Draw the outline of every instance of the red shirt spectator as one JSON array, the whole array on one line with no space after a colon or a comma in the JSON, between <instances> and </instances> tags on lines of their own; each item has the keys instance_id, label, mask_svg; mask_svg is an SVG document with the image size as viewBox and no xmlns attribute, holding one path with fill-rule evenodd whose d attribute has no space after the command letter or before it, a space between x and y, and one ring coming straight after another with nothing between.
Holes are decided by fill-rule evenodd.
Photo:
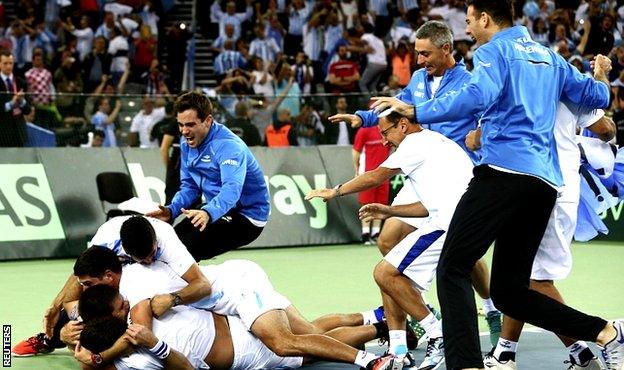
<instances>
[{"instance_id":1,"label":"red shirt spectator","mask_svg":"<svg viewBox=\"0 0 624 370\"><path fill-rule=\"evenodd\" d=\"M340 46L338 49L338 55L340 59L330 65L328 79L330 86L330 91L334 93L356 92L358 80L360 79L359 66L358 64L347 59L347 50L346 46Z\"/></svg>"},{"instance_id":2,"label":"red shirt spectator","mask_svg":"<svg viewBox=\"0 0 624 370\"><path fill-rule=\"evenodd\" d=\"M377 127L362 127L357 132L354 140L353 149L353 154L356 170L356 175L375 169L380 165L388 158L390 149L383 145L382 138ZM387 181L375 188L363 191L359 193L359 202L363 205L371 203L376 203L387 204L389 199L389 184Z\"/></svg>"},{"instance_id":3,"label":"red shirt spectator","mask_svg":"<svg viewBox=\"0 0 624 370\"><path fill-rule=\"evenodd\" d=\"M140 31L141 35L135 42L135 54L133 60L134 66L140 69L141 71L149 69L151 65L153 59L155 59L157 44L157 40L152 36L150 26L143 24Z\"/></svg>"}]
</instances>

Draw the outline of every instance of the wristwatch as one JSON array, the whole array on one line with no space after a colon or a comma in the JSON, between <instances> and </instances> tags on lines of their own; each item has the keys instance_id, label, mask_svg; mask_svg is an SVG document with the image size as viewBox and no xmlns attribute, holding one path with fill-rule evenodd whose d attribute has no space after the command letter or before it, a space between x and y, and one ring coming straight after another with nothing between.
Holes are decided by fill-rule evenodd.
<instances>
[{"instance_id":1,"label":"wristwatch","mask_svg":"<svg viewBox=\"0 0 624 370\"><path fill-rule=\"evenodd\" d=\"M341 197L343 195L340 190L340 189L343 184L339 184L332 189L336 190L337 196Z\"/></svg>"},{"instance_id":2,"label":"wristwatch","mask_svg":"<svg viewBox=\"0 0 624 370\"><path fill-rule=\"evenodd\" d=\"M97 353L92 353L91 356L91 361L94 367L97 367L103 363L103 360L101 354Z\"/></svg>"},{"instance_id":3,"label":"wristwatch","mask_svg":"<svg viewBox=\"0 0 624 370\"><path fill-rule=\"evenodd\" d=\"M173 307L174 305L174 307L179 305L182 304L182 298L176 293L170 293L171 297L172 295L174 299Z\"/></svg>"}]
</instances>

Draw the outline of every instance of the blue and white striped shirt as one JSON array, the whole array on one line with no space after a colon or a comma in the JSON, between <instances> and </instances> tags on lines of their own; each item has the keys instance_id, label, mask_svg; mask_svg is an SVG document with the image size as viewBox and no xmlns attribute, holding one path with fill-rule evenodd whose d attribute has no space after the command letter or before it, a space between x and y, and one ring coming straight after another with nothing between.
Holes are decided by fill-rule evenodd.
<instances>
[{"instance_id":1,"label":"blue and white striped shirt","mask_svg":"<svg viewBox=\"0 0 624 370\"><path fill-rule=\"evenodd\" d=\"M214 59L214 66L215 74L219 75L223 75L232 70L238 68L244 67L246 63L240 52L231 50L224 50Z\"/></svg>"},{"instance_id":2,"label":"blue and white striped shirt","mask_svg":"<svg viewBox=\"0 0 624 370\"><path fill-rule=\"evenodd\" d=\"M399 0L399 1L402 5L403 8L406 12L412 9L419 8L418 1L416 0Z\"/></svg>"},{"instance_id":3,"label":"blue and white striped shirt","mask_svg":"<svg viewBox=\"0 0 624 370\"><path fill-rule=\"evenodd\" d=\"M388 5L388 0L369 0L369 10L379 16L389 16L387 7Z\"/></svg>"},{"instance_id":4,"label":"blue and white striped shirt","mask_svg":"<svg viewBox=\"0 0 624 370\"><path fill-rule=\"evenodd\" d=\"M315 61L319 61L321 50L322 52L321 38L318 27L310 27L307 23L303 27L303 48L304 52L311 60Z\"/></svg>"},{"instance_id":5,"label":"blue and white striped shirt","mask_svg":"<svg viewBox=\"0 0 624 370\"><path fill-rule=\"evenodd\" d=\"M250 44L249 54L254 55L261 58L265 62L272 62L276 60L277 54L281 51L274 39L265 37L264 39L255 38Z\"/></svg>"},{"instance_id":6,"label":"blue and white striped shirt","mask_svg":"<svg viewBox=\"0 0 624 370\"><path fill-rule=\"evenodd\" d=\"M299 36L303 35L303 27L307 22L310 11L310 8L306 2L304 8L297 10L293 8L289 15L289 23L288 34Z\"/></svg>"},{"instance_id":7,"label":"blue and white striped shirt","mask_svg":"<svg viewBox=\"0 0 624 370\"><path fill-rule=\"evenodd\" d=\"M324 36L324 49L329 55L334 48L337 42L342 38L343 34L343 30L342 25L339 24L335 26L328 26L325 31Z\"/></svg>"}]
</instances>

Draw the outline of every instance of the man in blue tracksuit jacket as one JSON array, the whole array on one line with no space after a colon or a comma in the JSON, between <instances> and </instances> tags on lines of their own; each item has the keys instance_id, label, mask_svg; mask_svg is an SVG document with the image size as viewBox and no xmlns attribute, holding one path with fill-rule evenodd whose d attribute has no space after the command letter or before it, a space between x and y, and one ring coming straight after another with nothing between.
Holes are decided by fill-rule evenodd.
<instances>
[{"instance_id":1,"label":"man in blue tracksuit jacket","mask_svg":"<svg viewBox=\"0 0 624 370\"><path fill-rule=\"evenodd\" d=\"M176 232L196 260L206 259L238 247L249 244L259 236L269 217L270 207L268 190L263 173L257 161L243 141L223 125L213 120L211 115L212 109L210 101L205 95L193 91L179 96L175 104L178 123L182 136L180 145L181 151L181 186L170 204L148 215L170 222L182 213L186 214L186 219L176 226ZM200 209L189 209L202 194L206 202Z\"/></svg>"},{"instance_id":2,"label":"man in blue tracksuit jacket","mask_svg":"<svg viewBox=\"0 0 624 370\"><path fill-rule=\"evenodd\" d=\"M434 123L472 115L481 111L482 143L480 166L475 167L473 180L456 208L438 266L438 295L442 310L446 360L448 369L483 368L478 333L475 304L470 282L470 273L475 263L495 241L492 265L491 293L496 307L509 316L575 339L595 342L604 347L603 355L615 370L624 368L624 323L620 320L612 324L602 319L584 314L530 289L528 283L535 254L542 238L562 180L553 132L557 103L563 98L589 108L606 108L609 104L609 89L607 85L582 75L558 55L534 42L524 26L514 26L510 2L498 0L468 0L467 31L481 45L474 56L475 69L471 81L459 91L412 106L393 98L375 98L374 109L381 110L390 107L423 123ZM594 74L608 73L611 64L602 56Z\"/></svg>"}]
</instances>

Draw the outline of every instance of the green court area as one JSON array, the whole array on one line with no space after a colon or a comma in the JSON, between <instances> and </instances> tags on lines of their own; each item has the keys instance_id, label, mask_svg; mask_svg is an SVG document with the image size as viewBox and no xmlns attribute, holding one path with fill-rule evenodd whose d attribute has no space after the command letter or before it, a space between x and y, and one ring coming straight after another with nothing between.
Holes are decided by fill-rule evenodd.
<instances>
[{"instance_id":1,"label":"green court area","mask_svg":"<svg viewBox=\"0 0 624 370\"><path fill-rule=\"evenodd\" d=\"M324 314L335 312L359 312L380 305L380 298L372 277L372 270L381 257L375 247L356 245L315 247L268 249L254 249L235 251L202 263L219 263L229 259L247 259L257 262L265 269L278 291L286 295L305 316L311 319ZM0 298L0 324L12 326L12 344L41 331L43 313L71 272L74 260L37 260L0 263L0 284L2 291ZM574 245L573 250L575 264L572 275L559 285L564 296L570 305L589 313L611 319L624 317L624 289L621 274L624 261L624 245L619 244L594 242ZM564 369L565 352L549 333L530 333L520 345L522 369ZM57 350L53 354L31 358L12 358L12 369L80 369L67 350ZM437 299L434 286L426 298L437 307ZM339 368L331 364L314 366L318 368ZM416 353L417 361L421 360L423 350ZM547 360L559 367L544 366ZM482 330L486 331L485 321L481 318ZM544 347L539 345L541 340L545 341Z\"/></svg>"}]
</instances>

